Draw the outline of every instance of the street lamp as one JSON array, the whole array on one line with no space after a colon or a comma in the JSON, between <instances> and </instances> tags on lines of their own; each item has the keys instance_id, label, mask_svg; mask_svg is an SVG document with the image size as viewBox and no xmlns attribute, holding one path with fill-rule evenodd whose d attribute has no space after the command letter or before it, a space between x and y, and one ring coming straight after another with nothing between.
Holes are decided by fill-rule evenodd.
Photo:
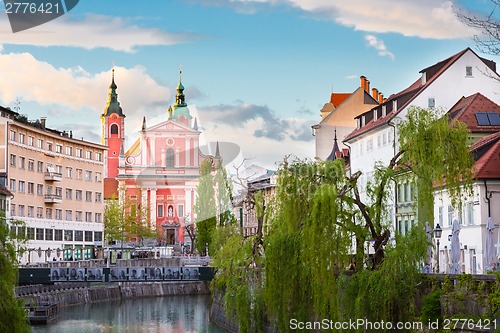
<instances>
[{"instance_id":1,"label":"street lamp","mask_svg":"<svg viewBox=\"0 0 500 333\"><path fill-rule=\"evenodd\" d=\"M439 251L440 241L439 241L441 237L442 233L442 229L438 223L435 227L433 231L434 233L434 237L437 241L437 273L440 273L440 267L439 260L440 255Z\"/></svg>"}]
</instances>

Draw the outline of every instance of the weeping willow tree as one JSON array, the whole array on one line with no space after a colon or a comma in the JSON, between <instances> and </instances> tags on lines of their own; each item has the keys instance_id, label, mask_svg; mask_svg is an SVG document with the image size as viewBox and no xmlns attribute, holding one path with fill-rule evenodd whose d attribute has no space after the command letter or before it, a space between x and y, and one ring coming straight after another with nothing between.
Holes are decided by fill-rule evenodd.
<instances>
[{"instance_id":1,"label":"weeping willow tree","mask_svg":"<svg viewBox=\"0 0 500 333\"><path fill-rule=\"evenodd\" d=\"M195 240L195 245L198 253L205 253L207 244L210 252L215 249L212 240L213 234L216 227L217 221L216 205L215 200L215 189L214 178L212 174L212 165L210 160L204 160L200 166L201 177L197 189L197 194L196 202L194 206L194 211L196 218L196 230L197 234Z\"/></svg>"},{"instance_id":2,"label":"weeping willow tree","mask_svg":"<svg viewBox=\"0 0 500 333\"><path fill-rule=\"evenodd\" d=\"M16 286L18 277L18 266L17 261L19 253L19 244L23 243L23 239L19 238L11 233L5 218L5 212L0 210L0 292L2 296L0 299L0 332L30 332L30 328L24 308L24 300L15 298L14 287ZM18 225L15 221L11 221L11 225Z\"/></svg>"},{"instance_id":3,"label":"weeping willow tree","mask_svg":"<svg viewBox=\"0 0 500 333\"><path fill-rule=\"evenodd\" d=\"M285 161L279 171L274 205L266 209L268 221L268 234L263 235L262 253L252 252L252 243L234 231L221 242L221 252L226 254L215 263L219 269L214 284L231 292L226 294L228 311L235 314L244 330L262 331L262 327L249 325L249 318L259 319L260 324L268 321L280 331L290 331L290 320L309 321L319 317L333 320L346 320L354 318L368 318L374 321L404 321L415 319L414 303L415 287L419 282L419 266L426 254L427 242L422 219L407 237L397 234L391 239L391 226L387 214L394 182L404 176L414 181L417 187L419 207L428 212L422 216L432 216L433 192L436 185L445 184L457 206L464 190L470 189L472 159L467 148L467 128L458 122L451 122L446 116L439 118L430 110L412 108L404 121L399 122L399 150L387 165L377 164L373 180L366 189L367 199L363 199L358 189L359 172L349 175L342 160L331 162ZM368 241L374 245L375 253L372 261L367 261L365 245ZM343 272L354 260L357 269L349 278Z\"/></svg>"}]
</instances>

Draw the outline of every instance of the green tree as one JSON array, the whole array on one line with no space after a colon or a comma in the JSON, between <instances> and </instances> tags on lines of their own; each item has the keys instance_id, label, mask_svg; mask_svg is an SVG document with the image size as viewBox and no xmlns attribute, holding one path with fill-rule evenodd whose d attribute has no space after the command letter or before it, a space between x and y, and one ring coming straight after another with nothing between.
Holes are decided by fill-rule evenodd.
<instances>
[{"instance_id":1,"label":"green tree","mask_svg":"<svg viewBox=\"0 0 500 333\"><path fill-rule=\"evenodd\" d=\"M214 248L212 242L213 233L216 228L217 220L217 216L215 200L215 187L214 178L212 174L212 166L210 160L206 160L201 163L200 170L201 174L199 183L197 189L197 195L196 202L194 206L194 210L196 221L196 234L195 245L199 253L205 253L207 243L210 254Z\"/></svg>"},{"instance_id":2,"label":"green tree","mask_svg":"<svg viewBox=\"0 0 500 333\"><path fill-rule=\"evenodd\" d=\"M347 320L351 318L368 318L373 321L388 320L394 322L414 319L414 288L419 278L419 266L425 256L428 245L423 226L424 220L419 220L408 236L395 235L395 245L391 240L391 226L386 212L394 181L404 176L415 182L417 187L419 204L426 213L421 216L432 217L434 186L439 183L446 184L455 205L459 205L459 199L464 190L469 190L472 173L472 159L467 147L467 130L463 124L450 121L448 117L437 117L434 111L411 107L406 119L399 122L399 150L387 165L377 165L373 181L367 187L368 200L364 201L358 190L359 172L349 175L342 160L331 162L285 161L279 170L275 202L268 204L265 214L269 230L263 237L262 252L251 250L256 239L247 239L227 231L221 238L227 242L220 246L220 256L214 261L218 269L214 282L215 287L226 291L228 313L234 313L244 331L262 331L264 327L252 323L248 318L260 323L268 320L281 331L288 331L291 319L306 321L316 318L328 318L332 320ZM369 262L365 255L365 244L369 241L375 245L375 259ZM355 257L357 271L348 279L341 273Z\"/></svg>"},{"instance_id":3,"label":"green tree","mask_svg":"<svg viewBox=\"0 0 500 333\"><path fill-rule=\"evenodd\" d=\"M123 241L126 230L125 211L123 206L116 197L106 200L103 222L104 222L104 232L105 238L108 244L110 244L114 241Z\"/></svg>"},{"instance_id":4,"label":"green tree","mask_svg":"<svg viewBox=\"0 0 500 333\"><path fill-rule=\"evenodd\" d=\"M18 253L18 244L20 240L12 237L5 219L5 214L2 210L0 214L0 293L3 297L0 297L0 332L29 332L30 329L24 309L24 300L15 298L14 289L17 283L18 275L18 267L17 263Z\"/></svg>"},{"instance_id":5,"label":"green tree","mask_svg":"<svg viewBox=\"0 0 500 333\"><path fill-rule=\"evenodd\" d=\"M228 176L227 172L221 160L218 165L214 179L216 192L216 200L217 220L217 224L220 226L231 223L234 218L230 211L232 200L232 184L231 180Z\"/></svg>"}]
</instances>

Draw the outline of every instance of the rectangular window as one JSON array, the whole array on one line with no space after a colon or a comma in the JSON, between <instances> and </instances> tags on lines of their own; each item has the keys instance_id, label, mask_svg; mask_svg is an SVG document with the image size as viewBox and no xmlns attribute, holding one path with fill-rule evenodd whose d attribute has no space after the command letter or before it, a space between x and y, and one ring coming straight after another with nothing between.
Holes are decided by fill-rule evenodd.
<instances>
[{"instance_id":1,"label":"rectangular window","mask_svg":"<svg viewBox=\"0 0 500 333\"><path fill-rule=\"evenodd\" d=\"M63 171L63 167L60 165L56 165L56 172L62 175Z\"/></svg>"},{"instance_id":2,"label":"rectangular window","mask_svg":"<svg viewBox=\"0 0 500 333\"><path fill-rule=\"evenodd\" d=\"M88 181L92 181L92 171L86 170L85 173L85 180Z\"/></svg>"},{"instance_id":3,"label":"rectangular window","mask_svg":"<svg viewBox=\"0 0 500 333\"><path fill-rule=\"evenodd\" d=\"M25 215L25 205L19 205L18 208L18 214L19 212L18 216L24 217Z\"/></svg>"},{"instance_id":4,"label":"rectangular window","mask_svg":"<svg viewBox=\"0 0 500 333\"><path fill-rule=\"evenodd\" d=\"M11 130L10 133L10 140L12 141L16 141L16 132Z\"/></svg>"},{"instance_id":5,"label":"rectangular window","mask_svg":"<svg viewBox=\"0 0 500 333\"><path fill-rule=\"evenodd\" d=\"M100 213L95 213L95 222L98 223L102 223L102 214Z\"/></svg>"},{"instance_id":6,"label":"rectangular window","mask_svg":"<svg viewBox=\"0 0 500 333\"><path fill-rule=\"evenodd\" d=\"M92 222L92 213L90 212L86 212L86 216L85 221L88 222Z\"/></svg>"},{"instance_id":7,"label":"rectangular window","mask_svg":"<svg viewBox=\"0 0 500 333\"><path fill-rule=\"evenodd\" d=\"M34 192L34 183L30 182L28 182L28 194L32 194L33 196Z\"/></svg>"},{"instance_id":8,"label":"rectangular window","mask_svg":"<svg viewBox=\"0 0 500 333\"><path fill-rule=\"evenodd\" d=\"M66 188L66 199L68 199L72 200L72 189Z\"/></svg>"},{"instance_id":9,"label":"rectangular window","mask_svg":"<svg viewBox=\"0 0 500 333\"><path fill-rule=\"evenodd\" d=\"M67 178L71 178L73 177L73 173L71 172L73 171L71 167L67 167L66 170L67 171L66 174Z\"/></svg>"},{"instance_id":10,"label":"rectangular window","mask_svg":"<svg viewBox=\"0 0 500 333\"><path fill-rule=\"evenodd\" d=\"M10 166L15 167L16 165L16 155L12 154L10 154L10 160L9 158L10 164Z\"/></svg>"},{"instance_id":11,"label":"rectangular window","mask_svg":"<svg viewBox=\"0 0 500 333\"><path fill-rule=\"evenodd\" d=\"M466 66L465 71L465 76L467 77L471 77L473 76L472 67L473 66Z\"/></svg>"},{"instance_id":12,"label":"rectangular window","mask_svg":"<svg viewBox=\"0 0 500 333\"><path fill-rule=\"evenodd\" d=\"M25 181L19 181L19 191L20 193L24 193L25 191Z\"/></svg>"},{"instance_id":13,"label":"rectangular window","mask_svg":"<svg viewBox=\"0 0 500 333\"><path fill-rule=\"evenodd\" d=\"M34 160L30 159L28 161L28 170L30 171L34 171Z\"/></svg>"},{"instance_id":14,"label":"rectangular window","mask_svg":"<svg viewBox=\"0 0 500 333\"><path fill-rule=\"evenodd\" d=\"M67 221L71 221L73 220L72 215L72 210L66 210L66 219Z\"/></svg>"},{"instance_id":15,"label":"rectangular window","mask_svg":"<svg viewBox=\"0 0 500 333\"><path fill-rule=\"evenodd\" d=\"M55 229L57 230L54 230L54 241L63 241L63 230L59 229Z\"/></svg>"},{"instance_id":16,"label":"rectangular window","mask_svg":"<svg viewBox=\"0 0 500 333\"><path fill-rule=\"evenodd\" d=\"M19 133L19 143L24 144L25 144L25 134L21 133Z\"/></svg>"},{"instance_id":17,"label":"rectangular window","mask_svg":"<svg viewBox=\"0 0 500 333\"><path fill-rule=\"evenodd\" d=\"M35 145L34 142L34 138L33 136L29 136L28 139L28 145L33 147Z\"/></svg>"},{"instance_id":18,"label":"rectangular window","mask_svg":"<svg viewBox=\"0 0 500 333\"><path fill-rule=\"evenodd\" d=\"M16 216L16 206L15 204L11 204L10 207L10 215L12 216Z\"/></svg>"},{"instance_id":19,"label":"rectangular window","mask_svg":"<svg viewBox=\"0 0 500 333\"><path fill-rule=\"evenodd\" d=\"M92 242L92 231L85 231L85 242Z\"/></svg>"},{"instance_id":20,"label":"rectangular window","mask_svg":"<svg viewBox=\"0 0 500 333\"><path fill-rule=\"evenodd\" d=\"M82 198L82 190L76 190L75 193L75 198L76 200L80 200L81 202Z\"/></svg>"},{"instance_id":21,"label":"rectangular window","mask_svg":"<svg viewBox=\"0 0 500 333\"><path fill-rule=\"evenodd\" d=\"M37 146L38 148L42 149L44 148L43 141L42 139L38 139L37 142Z\"/></svg>"},{"instance_id":22,"label":"rectangular window","mask_svg":"<svg viewBox=\"0 0 500 333\"><path fill-rule=\"evenodd\" d=\"M73 154L73 148L70 146L66 146L66 155L72 156Z\"/></svg>"},{"instance_id":23,"label":"rectangular window","mask_svg":"<svg viewBox=\"0 0 500 333\"><path fill-rule=\"evenodd\" d=\"M440 206L438 209L438 218L439 216L438 222L440 226L444 226L444 221L443 210L443 206Z\"/></svg>"},{"instance_id":24,"label":"rectangular window","mask_svg":"<svg viewBox=\"0 0 500 333\"><path fill-rule=\"evenodd\" d=\"M91 202L92 200L92 192L90 191L86 191L86 200L87 202Z\"/></svg>"},{"instance_id":25,"label":"rectangular window","mask_svg":"<svg viewBox=\"0 0 500 333\"><path fill-rule=\"evenodd\" d=\"M76 219L74 220L81 222L82 220L82 215L83 217L82 212L83 211L76 211Z\"/></svg>"},{"instance_id":26,"label":"rectangular window","mask_svg":"<svg viewBox=\"0 0 500 333\"><path fill-rule=\"evenodd\" d=\"M59 144L56 144L56 152L62 154L63 148L63 146Z\"/></svg>"},{"instance_id":27,"label":"rectangular window","mask_svg":"<svg viewBox=\"0 0 500 333\"><path fill-rule=\"evenodd\" d=\"M430 108L434 108L435 106L435 98L431 98L433 97L429 98L428 99L428 107Z\"/></svg>"},{"instance_id":28,"label":"rectangular window","mask_svg":"<svg viewBox=\"0 0 500 333\"><path fill-rule=\"evenodd\" d=\"M75 241L79 242L83 242L83 231L81 230L75 230L74 234L75 238Z\"/></svg>"},{"instance_id":29,"label":"rectangular window","mask_svg":"<svg viewBox=\"0 0 500 333\"><path fill-rule=\"evenodd\" d=\"M52 209L53 208L47 208L46 211L46 217L47 219L51 219L53 218Z\"/></svg>"},{"instance_id":30,"label":"rectangular window","mask_svg":"<svg viewBox=\"0 0 500 333\"><path fill-rule=\"evenodd\" d=\"M76 157L82 158L83 156L83 150L80 148L76 148L75 153L76 151Z\"/></svg>"},{"instance_id":31,"label":"rectangular window","mask_svg":"<svg viewBox=\"0 0 500 333\"><path fill-rule=\"evenodd\" d=\"M474 223L474 206L473 202L468 202L466 205L466 210L465 208L466 216L466 220L468 225L473 225Z\"/></svg>"},{"instance_id":32,"label":"rectangular window","mask_svg":"<svg viewBox=\"0 0 500 333\"><path fill-rule=\"evenodd\" d=\"M9 187L10 191L15 192L16 190L16 180L14 179L10 179L10 183Z\"/></svg>"},{"instance_id":33,"label":"rectangular window","mask_svg":"<svg viewBox=\"0 0 500 333\"><path fill-rule=\"evenodd\" d=\"M102 162L102 153L99 152L95 154L96 158L97 161Z\"/></svg>"},{"instance_id":34,"label":"rectangular window","mask_svg":"<svg viewBox=\"0 0 500 333\"><path fill-rule=\"evenodd\" d=\"M45 229L45 240L49 241L53 241L53 229Z\"/></svg>"},{"instance_id":35,"label":"rectangular window","mask_svg":"<svg viewBox=\"0 0 500 333\"><path fill-rule=\"evenodd\" d=\"M451 205L448 205L448 225L451 226L452 224L453 214L453 210Z\"/></svg>"},{"instance_id":36,"label":"rectangular window","mask_svg":"<svg viewBox=\"0 0 500 333\"><path fill-rule=\"evenodd\" d=\"M92 159L92 152L88 150L86 150L85 153L85 158L88 159Z\"/></svg>"},{"instance_id":37,"label":"rectangular window","mask_svg":"<svg viewBox=\"0 0 500 333\"><path fill-rule=\"evenodd\" d=\"M43 218L43 207L37 207L37 218Z\"/></svg>"},{"instance_id":38,"label":"rectangular window","mask_svg":"<svg viewBox=\"0 0 500 333\"><path fill-rule=\"evenodd\" d=\"M19 157L19 168L24 169L25 167L25 157Z\"/></svg>"},{"instance_id":39,"label":"rectangular window","mask_svg":"<svg viewBox=\"0 0 500 333\"><path fill-rule=\"evenodd\" d=\"M57 209L55 210L56 216L56 220L62 220L62 209Z\"/></svg>"},{"instance_id":40,"label":"rectangular window","mask_svg":"<svg viewBox=\"0 0 500 333\"><path fill-rule=\"evenodd\" d=\"M73 241L73 230L64 230L64 240L67 241Z\"/></svg>"},{"instance_id":41,"label":"rectangular window","mask_svg":"<svg viewBox=\"0 0 500 333\"><path fill-rule=\"evenodd\" d=\"M27 239L30 240L34 240L35 236L35 229L31 227L28 227L27 230Z\"/></svg>"},{"instance_id":42,"label":"rectangular window","mask_svg":"<svg viewBox=\"0 0 500 333\"><path fill-rule=\"evenodd\" d=\"M36 240L44 240L44 229L42 228L36 228Z\"/></svg>"},{"instance_id":43,"label":"rectangular window","mask_svg":"<svg viewBox=\"0 0 500 333\"><path fill-rule=\"evenodd\" d=\"M53 146L52 142L47 142L47 150L52 151L53 150Z\"/></svg>"},{"instance_id":44,"label":"rectangular window","mask_svg":"<svg viewBox=\"0 0 500 333\"><path fill-rule=\"evenodd\" d=\"M95 182L101 182L102 176L103 175L99 172L96 172L95 175Z\"/></svg>"},{"instance_id":45,"label":"rectangular window","mask_svg":"<svg viewBox=\"0 0 500 333\"><path fill-rule=\"evenodd\" d=\"M79 181L80 180L82 179L83 171L82 169L76 169L76 177Z\"/></svg>"},{"instance_id":46,"label":"rectangular window","mask_svg":"<svg viewBox=\"0 0 500 333\"><path fill-rule=\"evenodd\" d=\"M95 195L95 202L96 202L100 203L102 200L102 194L100 192L96 192Z\"/></svg>"},{"instance_id":47,"label":"rectangular window","mask_svg":"<svg viewBox=\"0 0 500 333\"><path fill-rule=\"evenodd\" d=\"M43 163L42 161L38 161L37 164L37 172L44 172Z\"/></svg>"},{"instance_id":48,"label":"rectangular window","mask_svg":"<svg viewBox=\"0 0 500 333\"><path fill-rule=\"evenodd\" d=\"M31 218L35 217L34 215L35 213L34 206L28 206L28 217L32 217Z\"/></svg>"},{"instance_id":49,"label":"rectangular window","mask_svg":"<svg viewBox=\"0 0 500 333\"><path fill-rule=\"evenodd\" d=\"M164 217L164 206L163 204L159 204L157 207L157 217Z\"/></svg>"},{"instance_id":50,"label":"rectangular window","mask_svg":"<svg viewBox=\"0 0 500 333\"><path fill-rule=\"evenodd\" d=\"M102 239L103 233L100 231L94 231L94 242L102 242L103 237Z\"/></svg>"},{"instance_id":51,"label":"rectangular window","mask_svg":"<svg viewBox=\"0 0 500 333\"><path fill-rule=\"evenodd\" d=\"M37 184L37 195L42 196L43 194L43 184Z\"/></svg>"},{"instance_id":52,"label":"rectangular window","mask_svg":"<svg viewBox=\"0 0 500 333\"><path fill-rule=\"evenodd\" d=\"M62 197L62 187L56 187L56 193L55 191L56 196L60 197L61 199Z\"/></svg>"},{"instance_id":53,"label":"rectangular window","mask_svg":"<svg viewBox=\"0 0 500 333\"><path fill-rule=\"evenodd\" d=\"M184 217L184 205L178 205L178 217Z\"/></svg>"}]
</instances>

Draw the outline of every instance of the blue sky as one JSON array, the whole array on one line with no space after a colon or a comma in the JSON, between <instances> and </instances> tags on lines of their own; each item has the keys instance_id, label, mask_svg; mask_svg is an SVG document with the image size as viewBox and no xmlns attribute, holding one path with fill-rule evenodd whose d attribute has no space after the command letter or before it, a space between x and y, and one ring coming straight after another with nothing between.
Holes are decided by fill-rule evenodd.
<instances>
[{"instance_id":1,"label":"blue sky","mask_svg":"<svg viewBox=\"0 0 500 333\"><path fill-rule=\"evenodd\" d=\"M351 92L358 87L360 75L364 75L386 96L405 88L418 77L418 71L470 46L477 51L471 37L475 32L458 21L453 12L458 9L469 10L480 14L489 14L493 8L490 0L399 0L361 0L355 1L331 0L150 0L141 2L118 0L81 0L77 6L66 15L40 26L13 34L1 4L0 22L0 105L14 107L17 98L20 102L20 112L33 119L46 116L48 126L61 130L72 130L75 135L89 141L100 142L100 116L106 103L112 65L115 64L119 99L126 115L127 137L129 144L136 138L144 114L149 125L165 120L168 105L173 103L181 63L187 101L197 113L207 140L237 143L251 162L270 167L290 153L302 158L314 156L314 144L310 126L320 121L319 112L332 90L336 92ZM498 62L498 57L479 54Z\"/></svg>"}]
</instances>

